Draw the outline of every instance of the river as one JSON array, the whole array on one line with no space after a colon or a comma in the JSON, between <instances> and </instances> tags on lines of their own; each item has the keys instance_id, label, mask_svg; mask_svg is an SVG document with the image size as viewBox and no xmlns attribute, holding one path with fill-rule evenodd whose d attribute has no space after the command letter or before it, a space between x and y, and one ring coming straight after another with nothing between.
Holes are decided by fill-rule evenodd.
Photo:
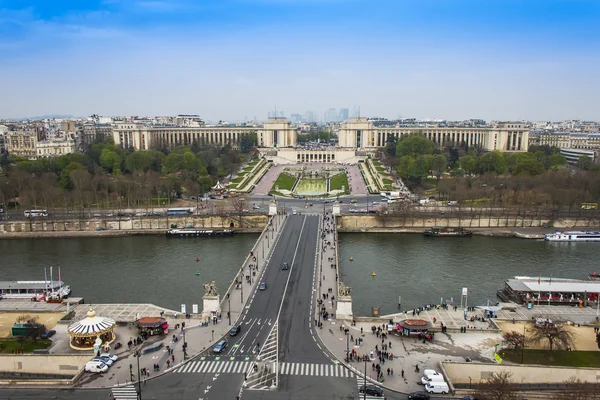
<instances>
[{"instance_id":1,"label":"river","mask_svg":"<svg viewBox=\"0 0 600 400\"><path fill-rule=\"evenodd\" d=\"M460 304L461 287L468 287L470 305L480 305L488 299L496 300L495 293L507 278L517 275L566 277L585 279L591 271L600 270L596 261L600 253L600 243L551 243L535 240L484 237L462 238L428 238L415 234L340 233L340 259L343 282L352 287L353 305L355 315L370 315L372 306L380 306L382 314L398 312L398 296L402 296L402 310L452 297ZM0 240L0 280L43 280L43 266L60 266L64 282L72 286L73 296L83 296L87 303L151 303L177 310L185 303L190 311L192 304L202 304L203 284L214 280L223 294L259 235L253 234L239 234L231 237L176 239L167 239L163 236L141 236L133 237Z\"/></svg>"}]
</instances>

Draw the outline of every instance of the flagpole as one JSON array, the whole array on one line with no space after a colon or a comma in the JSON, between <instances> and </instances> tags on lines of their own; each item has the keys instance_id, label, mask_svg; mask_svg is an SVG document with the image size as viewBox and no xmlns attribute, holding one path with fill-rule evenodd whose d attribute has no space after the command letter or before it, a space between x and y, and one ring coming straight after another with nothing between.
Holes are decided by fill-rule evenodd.
<instances>
[{"instance_id":1,"label":"flagpole","mask_svg":"<svg viewBox=\"0 0 600 400\"><path fill-rule=\"evenodd\" d=\"M552 273L549 281L549 294L548 305L552 304L551 303L551 289Z\"/></svg>"}]
</instances>

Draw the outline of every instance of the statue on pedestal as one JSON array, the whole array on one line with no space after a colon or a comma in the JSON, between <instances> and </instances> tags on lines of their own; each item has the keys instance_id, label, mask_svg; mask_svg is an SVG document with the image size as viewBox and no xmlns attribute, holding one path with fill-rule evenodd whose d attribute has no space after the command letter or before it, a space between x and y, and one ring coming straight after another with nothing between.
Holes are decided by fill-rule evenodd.
<instances>
[{"instance_id":1,"label":"statue on pedestal","mask_svg":"<svg viewBox=\"0 0 600 400\"><path fill-rule=\"evenodd\" d=\"M205 293L204 297L211 297L218 296L216 285L215 281L210 282L212 283L204 284Z\"/></svg>"},{"instance_id":2,"label":"statue on pedestal","mask_svg":"<svg viewBox=\"0 0 600 400\"><path fill-rule=\"evenodd\" d=\"M349 297L351 293L351 288L347 286L340 281L338 285L338 297Z\"/></svg>"}]
</instances>

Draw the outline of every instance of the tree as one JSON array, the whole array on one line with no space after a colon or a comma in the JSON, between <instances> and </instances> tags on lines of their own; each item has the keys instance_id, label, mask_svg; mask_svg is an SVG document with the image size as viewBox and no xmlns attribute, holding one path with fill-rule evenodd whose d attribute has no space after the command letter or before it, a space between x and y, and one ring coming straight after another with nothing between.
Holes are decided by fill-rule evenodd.
<instances>
[{"instance_id":1,"label":"tree","mask_svg":"<svg viewBox=\"0 0 600 400\"><path fill-rule=\"evenodd\" d=\"M514 171L515 174L526 173L532 176L541 174L546 171L543 163L537 160L533 159L529 159L527 160L519 161L516 165Z\"/></svg>"},{"instance_id":2,"label":"tree","mask_svg":"<svg viewBox=\"0 0 600 400\"><path fill-rule=\"evenodd\" d=\"M101 153L100 158L100 165L106 170L111 173L119 172L121 169L122 159L120 155L113 151L108 149L104 149Z\"/></svg>"},{"instance_id":3,"label":"tree","mask_svg":"<svg viewBox=\"0 0 600 400\"><path fill-rule=\"evenodd\" d=\"M559 154L552 154L548 156L548 168L551 169L557 169L567 164L567 159L563 156Z\"/></svg>"},{"instance_id":4,"label":"tree","mask_svg":"<svg viewBox=\"0 0 600 400\"><path fill-rule=\"evenodd\" d=\"M395 136L391 135L389 135L386 142L384 152L387 157L390 158L396 157L397 145L397 141Z\"/></svg>"},{"instance_id":5,"label":"tree","mask_svg":"<svg viewBox=\"0 0 600 400\"><path fill-rule=\"evenodd\" d=\"M574 346L575 341L575 337L573 333L565 323L548 323L541 326L537 326L532 330L531 341L535 343L539 343L548 342L549 350L552 351L555 347L561 349L566 349Z\"/></svg>"},{"instance_id":6,"label":"tree","mask_svg":"<svg viewBox=\"0 0 600 400\"><path fill-rule=\"evenodd\" d=\"M576 165L579 169L584 170L590 170L593 162L592 158L588 156L581 156L577 161Z\"/></svg>"},{"instance_id":7,"label":"tree","mask_svg":"<svg viewBox=\"0 0 600 400\"><path fill-rule=\"evenodd\" d=\"M479 384L478 384L475 396L477 399L484 400L510 400L517 399L517 393L511 381L512 374L509 371L503 370L499 372L493 372L489 378Z\"/></svg>"},{"instance_id":8,"label":"tree","mask_svg":"<svg viewBox=\"0 0 600 400\"><path fill-rule=\"evenodd\" d=\"M474 172L475 172L477 165L477 160L474 156L468 155L461 157L459 160L460 167L463 169L466 174L470 175Z\"/></svg>"},{"instance_id":9,"label":"tree","mask_svg":"<svg viewBox=\"0 0 600 400\"><path fill-rule=\"evenodd\" d=\"M243 134L240 143L240 151L243 153L249 153L252 149L253 147L257 145L257 133L256 131L252 131L244 135Z\"/></svg>"},{"instance_id":10,"label":"tree","mask_svg":"<svg viewBox=\"0 0 600 400\"><path fill-rule=\"evenodd\" d=\"M506 331L502 333L503 341L513 348L519 348L524 346L528 343L528 338L524 334L514 331Z\"/></svg>"},{"instance_id":11,"label":"tree","mask_svg":"<svg viewBox=\"0 0 600 400\"><path fill-rule=\"evenodd\" d=\"M437 185L439 185L440 178L443 173L446 169L447 165L447 161L445 156L441 154L436 154L438 155L433 156L430 163L430 168L433 172L436 177L437 181Z\"/></svg>"},{"instance_id":12,"label":"tree","mask_svg":"<svg viewBox=\"0 0 600 400\"><path fill-rule=\"evenodd\" d=\"M558 389L553 398L553 400L587 400L600 399L600 386L597 382L589 383L581 380L575 377L572 377L564 382L564 388Z\"/></svg>"},{"instance_id":13,"label":"tree","mask_svg":"<svg viewBox=\"0 0 600 400\"><path fill-rule=\"evenodd\" d=\"M507 167L506 162L502 153L498 151L493 151L487 153L480 157L479 162L479 167L480 171L484 173L489 172L495 172L499 175L505 172Z\"/></svg>"},{"instance_id":14,"label":"tree","mask_svg":"<svg viewBox=\"0 0 600 400\"><path fill-rule=\"evenodd\" d=\"M413 136L410 136L403 138L398 142L396 151L396 155L401 157L409 155L415 157L421 155L429 154L433 154L435 147L435 143L432 141L422 136L417 135Z\"/></svg>"},{"instance_id":15,"label":"tree","mask_svg":"<svg viewBox=\"0 0 600 400\"><path fill-rule=\"evenodd\" d=\"M60 183L60 186L67 190L73 189L73 183L71 179L71 173L76 170L85 170L85 168L80 164L76 162L71 162L61 171L59 183Z\"/></svg>"}]
</instances>

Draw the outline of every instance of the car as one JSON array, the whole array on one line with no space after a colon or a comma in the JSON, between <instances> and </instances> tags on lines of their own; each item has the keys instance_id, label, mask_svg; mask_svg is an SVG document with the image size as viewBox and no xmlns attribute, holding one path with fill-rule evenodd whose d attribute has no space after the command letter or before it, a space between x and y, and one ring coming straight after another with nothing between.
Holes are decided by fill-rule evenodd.
<instances>
[{"instance_id":1,"label":"car","mask_svg":"<svg viewBox=\"0 0 600 400\"><path fill-rule=\"evenodd\" d=\"M244 209L243 208L242 212L246 213L250 211L248 209Z\"/></svg>"},{"instance_id":2,"label":"car","mask_svg":"<svg viewBox=\"0 0 600 400\"><path fill-rule=\"evenodd\" d=\"M297 215L297 211L294 209L293 211L292 209L292 214L295 215Z\"/></svg>"},{"instance_id":3,"label":"car","mask_svg":"<svg viewBox=\"0 0 600 400\"><path fill-rule=\"evenodd\" d=\"M94 212L93 217L101 217L102 215L103 214L95 213Z\"/></svg>"},{"instance_id":4,"label":"car","mask_svg":"<svg viewBox=\"0 0 600 400\"><path fill-rule=\"evenodd\" d=\"M260 206L256 205L255 206L254 204L253 209L256 210L260 209Z\"/></svg>"},{"instance_id":5,"label":"car","mask_svg":"<svg viewBox=\"0 0 600 400\"><path fill-rule=\"evenodd\" d=\"M361 385L359 388L359 393L364 393L370 396L384 397L384 393L382 389L377 386L373 385Z\"/></svg>"},{"instance_id":6,"label":"car","mask_svg":"<svg viewBox=\"0 0 600 400\"><path fill-rule=\"evenodd\" d=\"M356 199L352 199L351 202L351 203L355 204L353 203L357 203L357 200Z\"/></svg>"},{"instance_id":7,"label":"car","mask_svg":"<svg viewBox=\"0 0 600 400\"><path fill-rule=\"evenodd\" d=\"M266 290L266 282L261 282L259 285L259 290L262 290L260 291Z\"/></svg>"},{"instance_id":8,"label":"car","mask_svg":"<svg viewBox=\"0 0 600 400\"><path fill-rule=\"evenodd\" d=\"M134 214L136 215L134 216L141 217L147 216L147 213L143 212L139 212Z\"/></svg>"},{"instance_id":9,"label":"car","mask_svg":"<svg viewBox=\"0 0 600 400\"><path fill-rule=\"evenodd\" d=\"M226 339L222 339L217 343L213 349L213 352L216 353L222 353L226 348L228 344L228 343Z\"/></svg>"},{"instance_id":10,"label":"car","mask_svg":"<svg viewBox=\"0 0 600 400\"><path fill-rule=\"evenodd\" d=\"M234 325L229 331L229 335L232 336L232 337L237 335L241 330L241 325Z\"/></svg>"},{"instance_id":11,"label":"car","mask_svg":"<svg viewBox=\"0 0 600 400\"><path fill-rule=\"evenodd\" d=\"M287 270L289 269L289 265L286 261L285 263L282 263L281 268L281 270Z\"/></svg>"},{"instance_id":12,"label":"car","mask_svg":"<svg viewBox=\"0 0 600 400\"><path fill-rule=\"evenodd\" d=\"M417 391L409 394L408 397L409 400L430 400L430 396L428 393L421 391Z\"/></svg>"},{"instance_id":13,"label":"car","mask_svg":"<svg viewBox=\"0 0 600 400\"><path fill-rule=\"evenodd\" d=\"M474 396L470 395L466 395L468 396L465 396L461 399L464 400L477 400Z\"/></svg>"},{"instance_id":14,"label":"car","mask_svg":"<svg viewBox=\"0 0 600 400\"><path fill-rule=\"evenodd\" d=\"M107 357L95 357L92 361L100 362L105 364L110 367L111 366L113 365L114 361Z\"/></svg>"},{"instance_id":15,"label":"car","mask_svg":"<svg viewBox=\"0 0 600 400\"><path fill-rule=\"evenodd\" d=\"M56 333L56 331L54 330L49 330L45 332L39 336L43 339L48 339L55 335Z\"/></svg>"},{"instance_id":16,"label":"car","mask_svg":"<svg viewBox=\"0 0 600 400\"><path fill-rule=\"evenodd\" d=\"M105 352L100 354L100 357L104 358L108 358L115 362L118 360L118 356L116 355Z\"/></svg>"},{"instance_id":17,"label":"car","mask_svg":"<svg viewBox=\"0 0 600 400\"><path fill-rule=\"evenodd\" d=\"M99 373L103 373L107 371L108 367L105 363L96 361L91 361L87 363L86 364L84 368L85 372Z\"/></svg>"},{"instance_id":18,"label":"car","mask_svg":"<svg viewBox=\"0 0 600 400\"><path fill-rule=\"evenodd\" d=\"M108 217L112 217L115 215L111 213L108 213L103 216Z\"/></svg>"},{"instance_id":19,"label":"car","mask_svg":"<svg viewBox=\"0 0 600 400\"><path fill-rule=\"evenodd\" d=\"M381 203L378 201L374 201L373 200L372 205L378 205Z\"/></svg>"}]
</instances>

